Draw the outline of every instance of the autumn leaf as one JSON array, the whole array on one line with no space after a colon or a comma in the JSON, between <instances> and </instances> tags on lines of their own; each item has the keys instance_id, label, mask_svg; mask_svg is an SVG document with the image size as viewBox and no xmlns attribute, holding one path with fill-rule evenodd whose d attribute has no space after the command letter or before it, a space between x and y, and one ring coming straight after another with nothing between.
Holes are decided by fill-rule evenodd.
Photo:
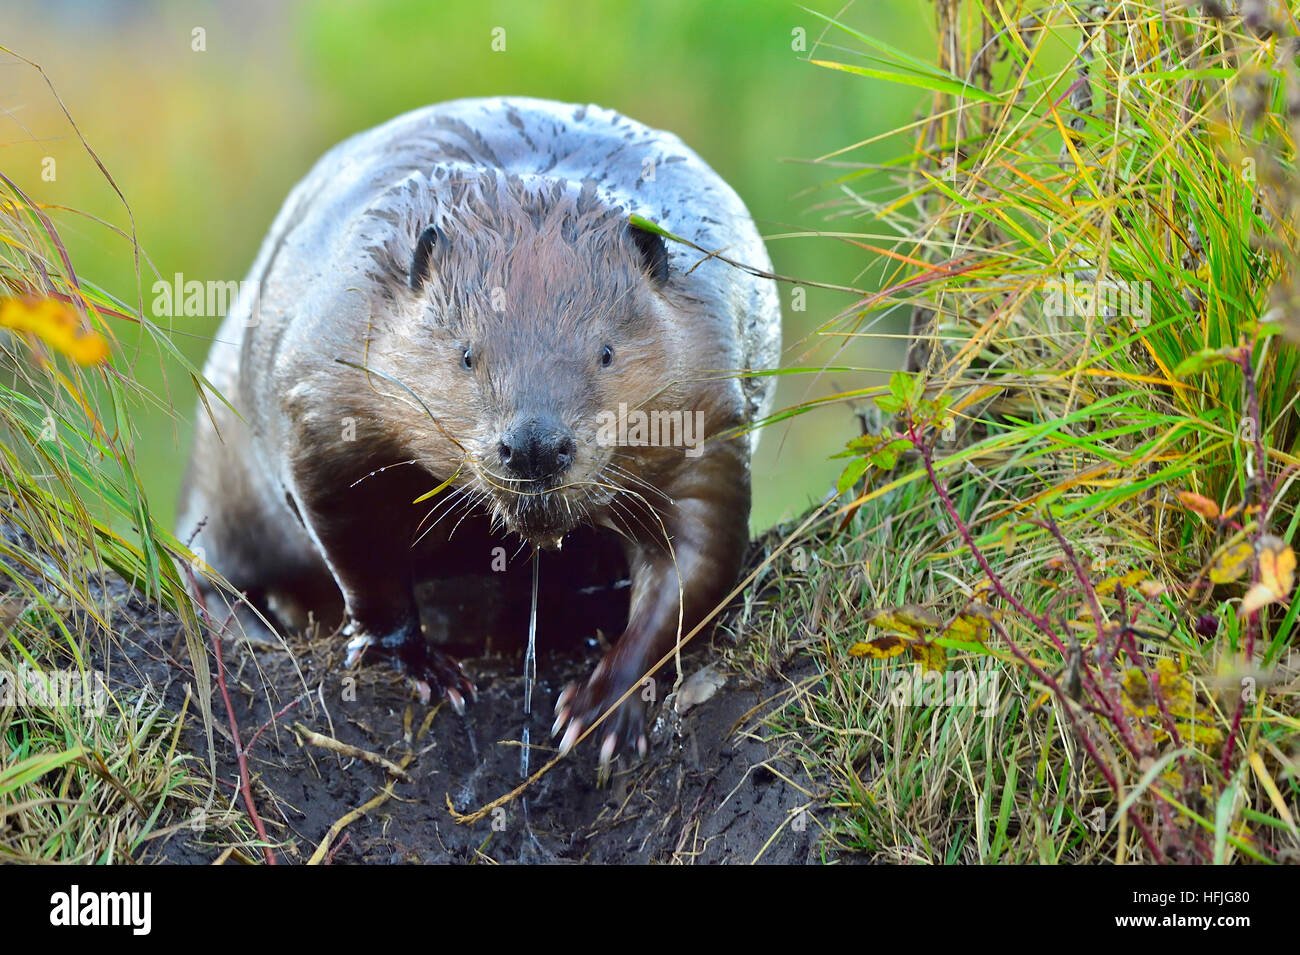
<instances>
[{"instance_id":1,"label":"autumn leaf","mask_svg":"<svg viewBox=\"0 0 1300 955\"><path fill-rule=\"evenodd\" d=\"M106 361L109 356L108 344L99 333L82 329L75 312L64 303L50 299L33 300L5 298L0 300L0 327L35 335L51 348L80 365L95 365Z\"/></svg>"},{"instance_id":2,"label":"autumn leaf","mask_svg":"<svg viewBox=\"0 0 1300 955\"><path fill-rule=\"evenodd\" d=\"M1261 539L1259 558L1261 582L1267 585L1282 597L1288 596L1294 585L1297 560L1293 550L1284 540L1272 535L1266 535Z\"/></svg>"},{"instance_id":3,"label":"autumn leaf","mask_svg":"<svg viewBox=\"0 0 1300 955\"><path fill-rule=\"evenodd\" d=\"M875 659L887 659L900 655L908 647L910 642L902 637L894 635L889 635L869 641L854 643L849 650L850 656L855 657L869 656Z\"/></svg>"},{"instance_id":4,"label":"autumn leaf","mask_svg":"<svg viewBox=\"0 0 1300 955\"><path fill-rule=\"evenodd\" d=\"M935 629L941 626L941 621L931 613L916 605L905 605L893 608L880 608L869 613L866 618L866 622L881 629L914 637L919 637L922 631L928 629Z\"/></svg>"},{"instance_id":5,"label":"autumn leaf","mask_svg":"<svg viewBox=\"0 0 1300 955\"><path fill-rule=\"evenodd\" d=\"M1219 584L1227 583L1242 577L1249 568L1254 557L1254 549L1249 542L1243 541L1223 548L1215 557L1209 571L1210 580Z\"/></svg>"},{"instance_id":6,"label":"autumn leaf","mask_svg":"<svg viewBox=\"0 0 1300 955\"><path fill-rule=\"evenodd\" d=\"M1167 591L1166 586L1153 580L1143 580L1138 583L1137 588L1141 595L1149 600L1159 596Z\"/></svg>"},{"instance_id":7,"label":"autumn leaf","mask_svg":"<svg viewBox=\"0 0 1300 955\"><path fill-rule=\"evenodd\" d=\"M1015 555L1017 544L1017 537L1013 523L1007 523L1004 527L1000 539L1000 543L1004 554L1008 558Z\"/></svg>"},{"instance_id":8,"label":"autumn leaf","mask_svg":"<svg viewBox=\"0 0 1300 955\"><path fill-rule=\"evenodd\" d=\"M1132 589L1140 582L1150 576L1146 570L1136 569L1128 572L1123 575L1106 579L1097 584L1095 588L1097 594L1105 596L1111 594L1118 588Z\"/></svg>"},{"instance_id":9,"label":"autumn leaf","mask_svg":"<svg viewBox=\"0 0 1300 955\"><path fill-rule=\"evenodd\" d=\"M968 611L958 615L949 625L944 635L951 638L964 641L982 643L987 639L990 626L989 618L984 614Z\"/></svg>"},{"instance_id":10,"label":"autumn leaf","mask_svg":"<svg viewBox=\"0 0 1300 955\"><path fill-rule=\"evenodd\" d=\"M1290 594L1295 582L1296 556L1292 548L1281 539L1273 535L1265 535L1260 542L1258 558L1259 581L1250 588L1242 602L1242 614L1250 614L1269 604L1285 599Z\"/></svg>"},{"instance_id":11,"label":"autumn leaf","mask_svg":"<svg viewBox=\"0 0 1300 955\"><path fill-rule=\"evenodd\" d=\"M1161 741L1168 738L1169 734L1160 705L1161 698L1178 734L1204 745L1212 745L1222 740L1222 732L1210 723L1210 710L1202 707L1202 715L1198 716L1195 690L1190 677L1170 658L1160 658L1157 662L1154 675L1158 699L1147 677L1139 667L1130 667L1125 673L1122 683L1123 692L1122 705L1128 715L1150 723L1156 740Z\"/></svg>"},{"instance_id":12,"label":"autumn leaf","mask_svg":"<svg viewBox=\"0 0 1300 955\"><path fill-rule=\"evenodd\" d=\"M946 666L947 650L942 646L935 643L913 642L908 645L913 659L921 663L924 669L928 671L943 671Z\"/></svg>"},{"instance_id":13,"label":"autumn leaf","mask_svg":"<svg viewBox=\"0 0 1300 955\"><path fill-rule=\"evenodd\" d=\"M1201 495L1188 491L1180 491L1176 493L1180 502L1187 508L1209 520L1216 520L1220 515L1220 509L1215 502Z\"/></svg>"}]
</instances>

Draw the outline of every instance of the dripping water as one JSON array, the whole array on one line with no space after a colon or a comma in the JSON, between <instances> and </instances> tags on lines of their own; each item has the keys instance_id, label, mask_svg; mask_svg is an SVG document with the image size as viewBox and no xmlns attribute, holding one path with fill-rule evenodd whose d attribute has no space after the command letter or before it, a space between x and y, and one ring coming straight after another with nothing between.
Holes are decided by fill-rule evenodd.
<instances>
[{"instance_id":1,"label":"dripping water","mask_svg":"<svg viewBox=\"0 0 1300 955\"><path fill-rule=\"evenodd\" d=\"M526 781L530 774L532 699L537 670L536 661L536 642L539 583L540 549L534 546L532 553L532 590L527 644L524 663L524 714L520 763L520 777ZM529 798L526 792L521 798L524 825L530 841L525 844L525 853L530 846L545 857L546 853L532 829L529 811Z\"/></svg>"},{"instance_id":2,"label":"dripping water","mask_svg":"<svg viewBox=\"0 0 1300 955\"><path fill-rule=\"evenodd\" d=\"M534 547L532 554L532 586L528 636L524 664L524 711L523 744L521 751L520 775L523 780L528 778L530 770L530 744L533 690L536 678L536 640L539 579L540 551Z\"/></svg>"}]
</instances>

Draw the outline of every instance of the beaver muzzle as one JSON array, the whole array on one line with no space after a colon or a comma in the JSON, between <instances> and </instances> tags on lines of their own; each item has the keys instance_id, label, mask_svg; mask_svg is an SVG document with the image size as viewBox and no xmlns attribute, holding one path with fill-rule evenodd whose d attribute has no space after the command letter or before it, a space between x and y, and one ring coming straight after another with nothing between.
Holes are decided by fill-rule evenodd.
<instances>
[{"instance_id":1,"label":"beaver muzzle","mask_svg":"<svg viewBox=\"0 0 1300 955\"><path fill-rule=\"evenodd\" d=\"M566 506L561 486L574 460L577 448L573 432L551 416L535 414L520 418L499 437L496 451L506 480L503 489L510 500L505 509L510 528L540 546L550 546L571 529L575 522L572 506Z\"/></svg>"},{"instance_id":2,"label":"beaver muzzle","mask_svg":"<svg viewBox=\"0 0 1300 955\"><path fill-rule=\"evenodd\" d=\"M509 476L522 481L542 481L560 478L573 462L576 448L573 432L556 422L542 418L530 417L509 429L501 435L497 449L500 460Z\"/></svg>"}]
</instances>

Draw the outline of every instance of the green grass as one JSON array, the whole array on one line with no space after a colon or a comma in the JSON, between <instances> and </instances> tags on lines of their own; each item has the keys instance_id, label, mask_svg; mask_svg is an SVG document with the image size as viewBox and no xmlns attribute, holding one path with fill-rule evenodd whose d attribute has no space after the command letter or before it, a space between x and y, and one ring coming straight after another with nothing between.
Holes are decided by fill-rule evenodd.
<instances>
[{"instance_id":1,"label":"green grass","mask_svg":"<svg viewBox=\"0 0 1300 955\"><path fill-rule=\"evenodd\" d=\"M1256 554L1294 539L1300 471L1300 355L1283 333L1296 333L1296 73L1274 65L1295 20L1276 22L1272 37L1233 21L1141 2L1102 7L1095 23L1079 6L1049 5L1033 23L1025 10L969 0L938 19L941 57L924 63L883 46L848 19L834 25L855 53L812 57L861 76L866 97L882 80L930 91L916 123L889 134L898 157L836 174L838 214L858 228L857 241L895 257L880 298L865 299L830 328L861 336L875 307L911 312L923 340L911 377L845 398L884 409L883 437L851 445L842 498L807 545L813 559L776 577L778 617L751 654L755 666L780 656L772 647L800 646L825 676L806 685L778 723L828 790L834 844L899 862L1287 861L1300 849L1294 591L1256 613L1241 610L1243 595L1266 574ZM941 647L948 674L992 666L999 688L995 715L967 706L891 703L896 676ZM1112 296L1113 310L1059 307L1052 289L1118 282L1137 297ZM973 605L992 621L984 640L956 639L949 625ZM1248 557L1237 578L1213 585L1206 577L1243 540ZM1225 517L1205 519L1188 508L1189 493L1210 500ZM913 628L879 612L902 606L932 622ZM893 468L877 448L897 438L912 448Z\"/></svg>"},{"instance_id":2,"label":"green grass","mask_svg":"<svg viewBox=\"0 0 1300 955\"><path fill-rule=\"evenodd\" d=\"M210 682L200 629L173 557L184 550L156 520L143 489L135 458L132 406L158 400L135 384L131 362L147 353L177 357L168 339L120 302L78 279L61 237L45 209L4 176L0 178L0 314L11 327L0 333L0 659L4 699L0 709L0 857L24 861L124 862L141 857L171 827L188 824L191 809L203 808L202 825L219 831L232 821L215 797L208 768L177 744L186 719L210 727ZM120 636L113 631L128 593L112 583L113 574L179 621L195 677L193 698L180 713L168 711L156 694L106 683L104 656ZM52 677L71 682L82 695L65 699L26 690ZM27 331L12 326L21 321L34 321ZM60 323L76 330L61 337Z\"/></svg>"}]
</instances>

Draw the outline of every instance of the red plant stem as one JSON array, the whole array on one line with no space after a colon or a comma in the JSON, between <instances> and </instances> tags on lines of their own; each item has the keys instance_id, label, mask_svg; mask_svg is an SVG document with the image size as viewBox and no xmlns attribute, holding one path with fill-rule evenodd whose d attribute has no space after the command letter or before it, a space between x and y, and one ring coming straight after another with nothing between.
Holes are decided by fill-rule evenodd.
<instances>
[{"instance_id":1,"label":"red plant stem","mask_svg":"<svg viewBox=\"0 0 1300 955\"><path fill-rule=\"evenodd\" d=\"M187 562L183 566L189 579L195 602L212 631L214 652L217 664L217 681L227 713L236 753L241 782L241 791L250 820L264 844L264 857L267 865L276 865L277 861L263 822L257 812L251 790L245 749L241 742L238 725L230 699L225 679L224 662L221 647L221 637L234 616L234 610L220 628L212 627L212 617L194 574L193 569Z\"/></svg>"},{"instance_id":2,"label":"red plant stem","mask_svg":"<svg viewBox=\"0 0 1300 955\"><path fill-rule=\"evenodd\" d=\"M1035 614L1008 591L977 545L943 485L938 479L933 467L931 448L921 439L914 422L909 421L908 428L909 438L920 453L931 485L935 489L946 512L996 592L1020 614L1045 633L1064 656L1067 650L1047 616Z\"/></svg>"},{"instance_id":3,"label":"red plant stem","mask_svg":"<svg viewBox=\"0 0 1300 955\"><path fill-rule=\"evenodd\" d=\"M908 435L920 454L930 482L949 517L996 592L1023 617L1032 622L1050 636L1063 655L1066 651L1047 618L1033 613L1009 592L978 547L934 469L931 448L921 440L914 422L908 421ZM1118 800L1121 789L1118 780L1101 757L1089 735L1072 708L1070 700L1057 681L1035 664L996 620L989 620L1016 658L1054 693L1082 745ZM1164 854L1144 821L1134 807L1130 806L1126 813L1157 862L1164 862Z\"/></svg>"},{"instance_id":4,"label":"red plant stem","mask_svg":"<svg viewBox=\"0 0 1300 955\"><path fill-rule=\"evenodd\" d=\"M1050 514L1046 523L1033 522L1046 528L1056 540L1089 601L1098 634L1098 645L1101 650L1097 663L1102 675L1102 681L1097 687L1098 694L1111 712L1110 718L1125 746L1136 760L1140 760L1147 752L1146 747L1140 745L1125 716L1117 691L1118 685L1111 667L1105 640L1104 614L1091 583L1074 550Z\"/></svg>"},{"instance_id":5,"label":"red plant stem","mask_svg":"<svg viewBox=\"0 0 1300 955\"><path fill-rule=\"evenodd\" d=\"M330 849L323 863L328 866L333 864L335 856L350 840L350 833L344 833L343 837Z\"/></svg>"},{"instance_id":6,"label":"red plant stem","mask_svg":"<svg viewBox=\"0 0 1300 955\"><path fill-rule=\"evenodd\" d=\"M272 715L253 735L245 748L246 752L251 753L255 746L258 739L263 732L272 725L290 709L301 702L302 698L301 696L292 700L277 712Z\"/></svg>"},{"instance_id":7,"label":"red plant stem","mask_svg":"<svg viewBox=\"0 0 1300 955\"><path fill-rule=\"evenodd\" d=\"M239 729L226 684L220 632L213 629L213 644L217 667L217 681L227 711L232 737L235 747L241 782L241 790L247 811L258 835L264 843L263 849L265 861L269 865L276 865L277 861L263 822L257 812L251 790L247 762L247 754L240 740Z\"/></svg>"},{"instance_id":8,"label":"red plant stem","mask_svg":"<svg viewBox=\"0 0 1300 955\"><path fill-rule=\"evenodd\" d=\"M1081 744L1102 775L1115 798L1119 798L1120 790L1118 780L1100 755L1086 730L1075 714L1069 698L1056 680L1035 664L1019 647L1007 631L996 621L989 621L1016 658L1053 692ZM1127 812L1130 819L1157 861L1162 862L1164 858L1163 854L1150 831L1134 807L1130 806ZM1109 717L1090 707L1084 707L1096 715Z\"/></svg>"},{"instance_id":9,"label":"red plant stem","mask_svg":"<svg viewBox=\"0 0 1300 955\"><path fill-rule=\"evenodd\" d=\"M1242 347L1237 361L1242 371L1246 396L1247 410L1252 426L1256 472L1255 479L1259 510L1255 540L1256 558L1252 579L1253 583L1258 584L1260 575L1258 556L1260 552L1263 538L1267 533L1272 492L1267 473L1267 460L1263 440L1257 385L1253 367L1254 345ZM1244 717L1245 697L1239 690L1230 732L1224 747L1220 770L1224 779L1229 780L1236 741ZM1257 635L1261 632L1261 608L1251 612L1247 617L1245 652L1247 666L1252 664Z\"/></svg>"}]
</instances>

